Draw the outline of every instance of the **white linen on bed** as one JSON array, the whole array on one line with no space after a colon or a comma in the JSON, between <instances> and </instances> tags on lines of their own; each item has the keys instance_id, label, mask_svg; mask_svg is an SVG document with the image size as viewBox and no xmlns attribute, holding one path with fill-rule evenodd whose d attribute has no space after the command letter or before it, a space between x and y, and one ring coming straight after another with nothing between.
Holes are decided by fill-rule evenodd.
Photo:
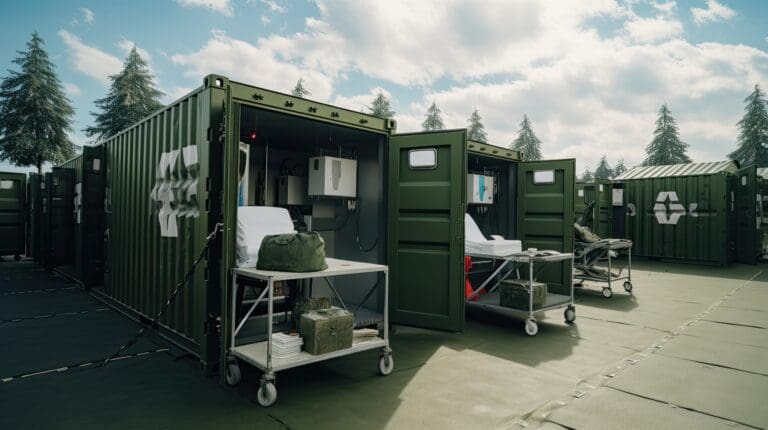
<instances>
[{"instance_id":1,"label":"white linen on bed","mask_svg":"<svg viewBox=\"0 0 768 430\"><path fill-rule=\"evenodd\" d=\"M237 234L237 266L241 268L256 268L259 249L265 236L269 235L289 233L295 233L293 222L287 209L277 207L255 206L244 206L238 207L237 218L238 225Z\"/></svg>"},{"instance_id":2,"label":"white linen on bed","mask_svg":"<svg viewBox=\"0 0 768 430\"><path fill-rule=\"evenodd\" d=\"M470 255L489 255L501 257L522 252L522 243L518 240L499 239L499 236L494 235L492 240L487 239L481 231L470 214L465 214L465 254Z\"/></svg>"}]
</instances>

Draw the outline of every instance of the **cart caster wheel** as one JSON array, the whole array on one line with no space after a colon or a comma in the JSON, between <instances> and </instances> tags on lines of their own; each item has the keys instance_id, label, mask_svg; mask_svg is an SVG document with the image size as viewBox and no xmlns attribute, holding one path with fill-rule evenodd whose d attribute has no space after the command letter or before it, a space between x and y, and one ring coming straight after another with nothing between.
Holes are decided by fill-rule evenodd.
<instances>
[{"instance_id":1,"label":"cart caster wheel","mask_svg":"<svg viewBox=\"0 0 768 430\"><path fill-rule=\"evenodd\" d=\"M378 366L379 368L379 372L382 376L386 376L392 373L394 367L394 363L393 359L391 355L382 355L379 360Z\"/></svg>"},{"instance_id":2,"label":"cart caster wheel","mask_svg":"<svg viewBox=\"0 0 768 430\"><path fill-rule=\"evenodd\" d=\"M242 379L242 375L240 367L236 361L234 362L227 363L225 377L227 384L231 386L235 386L239 384Z\"/></svg>"},{"instance_id":3,"label":"cart caster wheel","mask_svg":"<svg viewBox=\"0 0 768 430\"><path fill-rule=\"evenodd\" d=\"M625 281L623 285L623 286L625 290L626 291L630 293L633 291L633 284L629 281Z\"/></svg>"},{"instance_id":4,"label":"cart caster wheel","mask_svg":"<svg viewBox=\"0 0 768 430\"><path fill-rule=\"evenodd\" d=\"M525 326L525 332L530 336L535 336L538 332L538 325L536 321L532 319L530 319L526 321Z\"/></svg>"},{"instance_id":5,"label":"cart caster wheel","mask_svg":"<svg viewBox=\"0 0 768 430\"><path fill-rule=\"evenodd\" d=\"M264 407L268 407L272 405L276 402L277 398L277 391L275 386L273 382L262 383L262 384L258 390L257 395L257 400L260 405Z\"/></svg>"},{"instance_id":6,"label":"cart caster wheel","mask_svg":"<svg viewBox=\"0 0 768 430\"><path fill-rule=\"evenodd\" d=\"M604 288L603 287L602 292L603 297L607 298L611 298L613 294L612 290L609 288Z\"/></svg>"},{"instance_id":7,"label":"cart caster wheel","mask_svg":"<svg viewBox=\"0 0 768 430\"><path fill-rule=\"evenodd\" d=\"M21 256L19 255L15 255L14 258L15 261L18 262L21 260Z\"/></svg>"},{"instance_id":8,"label":"cart caster wheel","mask_svg":"<svg viewBox=\"0 0 768 430\"><path fill-rule=\"evenodd\" d=\"M570 306L564 311L564 316L566 323L571 323L575 321L576 317L575 308Z\"/></svg>"}]
</instances>

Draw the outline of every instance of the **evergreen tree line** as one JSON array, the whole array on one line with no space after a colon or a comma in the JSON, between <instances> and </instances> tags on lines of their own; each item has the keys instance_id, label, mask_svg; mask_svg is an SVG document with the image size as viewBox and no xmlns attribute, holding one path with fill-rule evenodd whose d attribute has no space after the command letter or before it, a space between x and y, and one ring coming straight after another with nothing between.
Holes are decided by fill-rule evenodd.
<instances>
[{"instance_id":1,"label":"evergreen tree line","mask_svg":"<svg viewBox=\"0 0 768 430\"><path fill-rule=\"evenodd\" d=\"M44 162L60 163L73 156L77 149L67 134L72 131L74 111L71 101L67 98L39 34L34 31L25 51L18 51L19 57L12 61L20 70L10 70L0 83L0 161L7 160L19 166L36 166L39 173ZM95 101L97 112L91 112L95 123L84 129L85 134L99 142L134 124L162 107L160 99L164 95L157 87L146 62L133 47L126 58L120 72L109 77L110 87L106 96ZM737 124L739 131L736 150L727 155L743 165L768 166L768 113L764 91L756 84L753 91L745 100L745 114ZM665 102L660 108L652 141L645 147L646 157L642 165L666 165L692 162L687 154L688 144L681 139L676 121ZM521 152L524 160L538 160L542 158L541 141L535 134L530 118L524 114L516 137L508 146ZM587 167L581 179L612 178L626 169L622 158L612 169L604 154L594 171ZM468 139L487 143L488 137L479 110L475 107L467 120ZM395 114L390 102L380 90L366 109L371 115L383 118L392 118ZM427 132L446 128L441 111L434 100L426 111L422 127ZM312 96L301 77L291 92L295 97Z\"/></svg>"}]
</instances>

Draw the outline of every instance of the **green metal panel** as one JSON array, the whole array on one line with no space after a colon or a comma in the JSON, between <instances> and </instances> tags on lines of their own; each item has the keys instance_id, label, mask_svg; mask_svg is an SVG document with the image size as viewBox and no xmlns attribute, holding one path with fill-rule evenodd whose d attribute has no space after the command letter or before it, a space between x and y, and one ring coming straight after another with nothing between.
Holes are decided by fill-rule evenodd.
<instances>
[{"instance_id":1,"label":"green metal panel","mask_svg":"<svg viewBox=\"0 0 768 430\"><path fill-rule=\"evenodd\" d=\"M106 220L105 279L102 291L108 298L144 317L153 318L160 310L177 284L189 269L193 261L205 247L206 237L211 228L209 189L213 184L210 173L212 161L211 136L219 121L212 121L211 103L212 91L205 87L194 92L104 142L106 177ZM212 308L206 300L212 292L219 294L218 279L208 277L213 255L209 255L196 269L190 280L160 321L160 332L169 336L199 356L204 363L209 359L205 347L208 337L216 336L215 325L209 321L218 318L218 301ZM218 348L213 361L218 361Z\"/></svg>"},{"instance_id":2,"label":"green metal panel","mask_svg":"<svg viewBox=\"0 0 768 430\"><path fill-rule=\"evenodd\" d=\"M634 167L614 179L619 181L641 179L661 178L694 176L709 175L720 173L734 174L739 168L738 162L729 160L728 161L697 163L688 163L672 165L652 166L640 166Z\"/></svg>"},{"instance_id":3,"label":"green metal panel","mask_svg":"<svg viewBox=\"0 0 768 430\"><path fill-rule=\"evenodd\" d=\"M606 180L596 179L594 187L595 199L595 204L594 223L591 229L599 236L605 238L612 237L612 188L610 180Z\"/></svg>"},{"instance_id":4,"label":"green metal panel","mask_svg":"<svg viewBox=\"0 0 768 430\"><path fill-rule=\"evenodd\" d=\"M41 213L41 182L42 176L35 173L30 173L28 180L27 193L27 250L26 255L39 262L40 245Z\"/></svg>"},{"instance_id":5,"label":"green metal panel","mask_svg":"<svg viewBox=\"0 0 768 430\"><path fill-rule=\"evenodd\" d=\"M563 252L573 252L574 228L572 221L574 217L575 173L575 159L567 160L541 161L532 161L520 163L518 170L518 236L522 241L524 249L533 248ZM547 282L549 288L553 293L570 294L572 275L571 261L548 265L539 276L540 280ZM535 180L536 175L548 176L550 171L554 181Z\"/></svg>"},{"instance_id":6,"label":"green metal panel","mask_svg":"<svg viewBox=\"0 0 768 430\"><path fill-rule=\"evenodd\" d=\"M49 241L48 245L49 253L46 263L48 268L53 268L73 263L74 259L74 193L75 169L54 167L51 173L47 178L48 202L47 222L49 231Z\"/></svg>"},{"instance_id":7,"label":"green metal panel","mask_svg":"<svg viewBox=\"0 0 768 430\"><path fill-rule=\"evenodd\" d=\"M67 266L61 267L61 271L80 282L86 288L103 284L104 254L104 187L103 146L84 146L82 154L64 163L59 167L73 169L75 177L73 186L74 200L73 214L74 248L73 257Z\"/></svg>"},{"instance_id":8,"label":"green metal panel","mask_svg":"<svg viewBox=\"0 0 768 430\"><path fill-rule=\"evenodd\" d=\"M595 183L577 183L575 185L575 195L574 199L575 209L575 220L577 220L584 215L585 210L589 203L593 202L595 197Z\"/></svg>"},{"instance_id":9,"label":"green metal panel","mask_svg":"<svg viewBox=\"0 0 768 430\"><path fill-rule=\"evenodd\" d=\"M690 261L710 264L727 265L732 258L731 219L733 212L733 204L731 190L731 175L725 171L707 175L641 179L621 181L624 185L628 212L626 237L634 242L633 253L639 256Z\"/></svg>"},{"instance_id":10,"label":"green metal panel","mask_svg":"<svg viewBox=\"0 0 768 430\"><path fill-rule=\"evenodd\" d=\"M467 140L467 151L471 153L509 160L518 161L521 159L520 152L512 149L493 145L481 142L471 140Z\"/></svg>"},{"instance_id":11,"label":"green metal panel","mask_svg":"<svg viewBox=\"0 0 768 430\"><path fill-rule=\"evenodd\" d=\"M0 172L0 255L22 256L25 252L26 184L26 179L25 174Z\"/></svg>"},{"instance_id":12,"label":"green metal panel","mask_svg":"<svg viewBox=\"0 0 768 430\"><path fill-rule=\"evenodd\" d=\"M464 251L464 209L466 205L466 130L394 135L390 137L389 158L389 196L388 200L390 288L390 307L391 321L396 323L457 332L464 329L463 261ZM435 150L437 164L430 168L412 168L409 164L409 152L415 150Z\"/></svg>"},{"instance_id":13,"label":"green metal panel","mask_svg":"<svg viewBox=\"0 0 768 430\"><path fill-rule=\"evenodd\" d=\"M735 175L735 189L736 209L735 223L736 227L735 242L735 259L739 262L749 264L756 264L758 255L760 251L760 220L758 216L759 207L758 202L759 196L758 191L756 166L752 165L737 171Z\"/></svg>"}]
</instances>

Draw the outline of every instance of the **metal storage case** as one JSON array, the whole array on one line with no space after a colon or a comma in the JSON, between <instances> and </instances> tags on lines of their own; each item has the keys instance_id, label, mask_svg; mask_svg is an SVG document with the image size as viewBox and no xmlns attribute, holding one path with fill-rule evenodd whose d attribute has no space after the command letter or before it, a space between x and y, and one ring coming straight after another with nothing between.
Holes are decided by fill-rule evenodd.
<instances>
[{"instance_id":1,"label":"metal storage case","mask_svg":"<svg viewBox=\"0 0 768 430\"><path fill-rule=\"evenodd\" d=\"M726 265L734 261L754 264L759 251L757 205L757 181L756 168L752 166L743 169L734 161L707 163L695 163L666 166L635 167L616 178L610 185L610 189L623 189L623 203L626 216L626 234L614 236L630 238L634 243L634 254L640 256L722 265ZM617 219L612 219L610 225L615 231Z\"/></svg>"},{"instance_id":2,"label":"metal storage case","mask_svg":"<svg viewBox=\"0 0 768 430\"><path fill-rule=\"evenodd\" d=\"M572 251L574 160L543 162L517 162L514 151L466 140L466 129L396 135L393 121L235 82L218 75L208 75L202 87L104 142L106 178L106 265L104 286L95 294L141 318L153 318L206 244L206 237L222 222L224 229L160 323L157 330L198 356L205 370L224 370L233 314L230 304L232 271L236 262L237 209L242 198L246 205L277 205L277 180L291 164L291 157L355 151L359 168L355 211L365 214L366 223L341 223L347 203L326 207L310 221L314 230L336 230L323 233L331 257L361 260L390 266L390 322L453 331L464 330L464 215L466 211L466 176L473 160L484 158L506 166L505 182L517 194L509 196L497 218L478 221L480 228L501 222L506 236L521 239L526 247ZM540 278L554 288L564 288L572 272L561 268ZM541 169L556 171L557 184L537 186L530 183L534 171ZM428 152L433 162L430 166L408 165L412 151Z\"/></svg>"},{"instance_id":3,"label":"metal storage case","mask_svg":"<svg viewBox=\"0 0 768 430\"><path fill-rule=\"evenodd\" d=\"M27 191L26 180L26 175L21 173L0 172L0 256L11 255L18 261L26 251L26 195Z\"/></svg>"}]
</instances>

